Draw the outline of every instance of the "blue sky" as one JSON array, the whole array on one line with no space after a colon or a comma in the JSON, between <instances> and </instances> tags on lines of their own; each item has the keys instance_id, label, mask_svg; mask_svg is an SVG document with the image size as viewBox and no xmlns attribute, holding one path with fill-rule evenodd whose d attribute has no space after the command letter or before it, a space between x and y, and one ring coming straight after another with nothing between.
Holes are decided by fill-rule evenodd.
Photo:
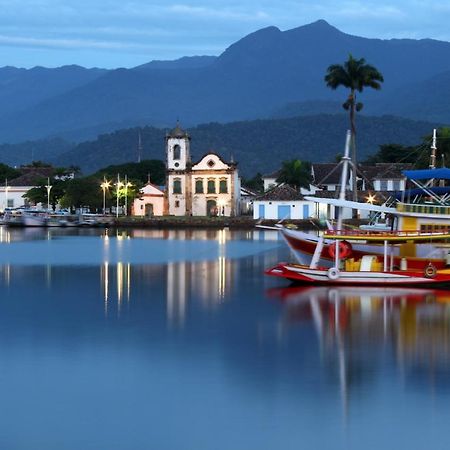
<instances>
[{"instance_id":1,"label":"blue sky","mask_svg":"<svg viewBox=\"0 0 450 450\"><path fill-rule=\"evenodd\" d=\"M386 1L336 0L207 0L144 1L137 0L0 0L0 66L9 65L28 67L39 65L53 67L69 64L77 64L89 67L131 67L156 59L173 59L187 55L218 55L228 46L248 33L273 24L284 31L323 18L344 32L367 37L394 38L432 38L450 41L450 1L408 0Z\"/></svg>"}]
</instances>

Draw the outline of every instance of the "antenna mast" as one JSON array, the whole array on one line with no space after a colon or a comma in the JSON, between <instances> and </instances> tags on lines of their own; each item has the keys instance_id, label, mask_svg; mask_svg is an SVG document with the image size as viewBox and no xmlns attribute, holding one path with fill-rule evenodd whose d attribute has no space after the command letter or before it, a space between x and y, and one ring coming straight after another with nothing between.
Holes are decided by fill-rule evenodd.
<instances>
[{"instance_id":1,"label":"antenna mast","mask_svg":"<svg viewBox=\"0 0 450 450\"><path fill-rule=\"evenodd\" d=\"M141 162L142 150L142 144L141 133L139 129L138 136L138 155L137 162L139 163Z\"/></svg>"}]
</instances>

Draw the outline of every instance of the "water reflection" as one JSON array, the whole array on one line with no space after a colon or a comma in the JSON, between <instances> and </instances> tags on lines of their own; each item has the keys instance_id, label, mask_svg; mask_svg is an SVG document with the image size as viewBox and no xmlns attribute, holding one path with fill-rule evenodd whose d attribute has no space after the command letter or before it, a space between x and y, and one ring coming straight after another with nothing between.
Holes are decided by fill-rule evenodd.
<instances>
[{"instance_id":1,"label":"water reflection","mask_svg":"<svg viewBox=\"0 0 450 450\"><path fill-rule=\"evenodd\" d=\"M419 373L427 373L431 384L444 372L450 376L450 290L433 290L356 287L329 288L325 287L291 287L270 289L267 293L270 297L279 299L285 305L280 322L286 336L291 329L302 324L313 324L319 345L319 353L325 371L330 371L332 366L339 383L344 413L348 412L349 397L352 387L359 389L368 382L372 382L374 373L382 369L380 360L392 353L399 375L403 378L414 377Z\"/></svg>"},{"instance_id":2,"label":"water reflection","mask_svg":"<svg viewBox=\"0 0 450 450\"><path fill-rule=\"evenodd\" d=\"M105 261L100 268L100 281L103 301L105 306L105 314L107 316L112 302L116 304L117 315L120 316L124 300L128 303L133 302L132 286L138 285L144 280L153 280L157 277L159 284L162 280L165 284L167 320L172 325L182 325L185 320L188 302L194 301L206 308L214 308L231 296L236 275L236 265L222 255L215 261L169 263L163 266L155 265L134 265L121 263L111 264Z\"/></svg>"}]
</instances>

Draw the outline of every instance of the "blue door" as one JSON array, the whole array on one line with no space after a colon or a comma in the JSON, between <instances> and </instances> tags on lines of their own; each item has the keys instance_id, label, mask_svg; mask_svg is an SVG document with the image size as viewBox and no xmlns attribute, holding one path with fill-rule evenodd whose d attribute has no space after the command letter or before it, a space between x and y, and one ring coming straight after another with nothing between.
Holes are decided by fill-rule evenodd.
<instances>
[{"instance_id":1,"label":"blue door","mask_svg":"<svg viewBox=\"0 0 450 450\"><path fill-rule=\"evenodd\" d=\"M265 218L265 206L264 204L260 204L259 207L259 218Z\"/></svg>"},{"instance_id":2,"label":"blue door","mask_svg":"<svg viewBox=\"0 0 450 450\"><path fill-rule=\"evenodd\" d=\"M279 220L284 219L290 219L290 205L278 205L278 218Z\"/></svg>"},{"instance_id":3,"label":"blue door","mask_svg":"<svg viewBox=\"0 0 450 450\"><path fill-rule=\"evenodd\" d=\"M306 204L304 205L303 206L303 219L305 219L309 217L309 206L310 205Z\"/></svg>"}]
</instances>

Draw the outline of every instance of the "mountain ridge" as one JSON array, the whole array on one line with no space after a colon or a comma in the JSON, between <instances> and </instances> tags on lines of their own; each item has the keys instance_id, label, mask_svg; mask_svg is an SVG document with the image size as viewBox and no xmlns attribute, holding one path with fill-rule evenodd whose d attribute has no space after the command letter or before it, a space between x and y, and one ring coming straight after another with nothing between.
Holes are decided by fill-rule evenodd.
<instances>
[{"instance_id":1,"label":"mountain ridge","mask_svg":"<svg viewBox=\"0 0 450 450\"><path fill-rule=\"evenodd\" d=\"M0 75L0 142L15 142L24 140L76 134L76 130L100 129L112 131L115 123L146 123L158 126L169 126L179 117L188 127L211 121L225 123L266 117L292 103L311 102L343 102L346 95L344 88L332 91L326 87L323 77L329 64L344 62L350 52L356 57L365 57L368 63L375 65L384 74L385 82L380 92L365 91L357 97L365 104L364 112L371 115L404 114L411 118L443 122L450 121L450 93L447 94L445 76L434 88L436 92L443 91L445 96L434 95L435 106L425 113L422 107L429 97L428 85L438 74L450 71L450 43L429 39L376 39L354 36L341 31L324 20L318 21L283 31L274 26L255 31L232 44L218 57L187 57L172 61L155 61L129 69L74 69L75 75L68 69L62 70L73 74L58 85L59 71L36 71L48 75L43 86L60 86L53 92L37 89L38 82L34 79L17 85L15 90L1 84L2 68ZM14 75L14 69L4 69L4 77ZM21 75L29 78L36 73L28 71ZM10 99L21 98L21 103L15 103Z\"/></svg>"}]
</instances>

